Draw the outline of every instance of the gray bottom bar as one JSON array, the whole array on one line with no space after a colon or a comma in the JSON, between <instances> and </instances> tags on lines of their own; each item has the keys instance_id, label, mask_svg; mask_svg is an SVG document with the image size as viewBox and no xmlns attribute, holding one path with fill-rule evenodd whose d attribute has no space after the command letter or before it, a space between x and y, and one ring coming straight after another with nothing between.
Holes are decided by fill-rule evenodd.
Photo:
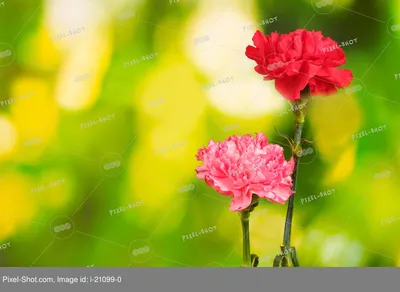
<instances>
[{"instance_id":1,"label":"gray bottom bar","mask_svg":"<svg viewBox=\"0 0 400 292\"><path fill-rule=\"evenodd\" d=\"M115 269L109 268L0 268L0 292L50 292L79 291L114 292L127 291L150 292L224 292L254 292L258 291L267 292L289 292L293 291L318 292L400 292L400 270L396 268L258 268L162 268L119 268Z\"/></svg>"}]
</instances>

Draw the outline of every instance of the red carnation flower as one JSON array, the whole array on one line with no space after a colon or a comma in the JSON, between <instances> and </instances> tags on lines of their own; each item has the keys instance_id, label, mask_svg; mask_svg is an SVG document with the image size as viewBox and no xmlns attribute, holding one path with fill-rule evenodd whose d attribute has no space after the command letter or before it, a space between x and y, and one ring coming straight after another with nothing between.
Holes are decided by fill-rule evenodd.
<instances>
[{"instance_id":1,"label":"red carnation flower","mask_svg":"<svg viewBox=\"0 0 400 292\"><path fill-rule=\"evenodd\" d=\"M350 70L337 68L346 62L344 51L339 47L337 43L330 38L324 38L321 32L307 31L304 29L299 29L288 34L279 35L276 31L270 35L264 36L259 30L253 35L253 42L255 47L249 45L246 49L246 56L251 59L257 62L255 69L256 72L265 76L263 80L275 80L275 88L288 100L296 100L300 99L300 92L309 86L311 95L328 95L337 92L337 88L347 87L351 83L353 76ZM327 48L335 48L334 50Z\"/></svg>"}]
</instances>

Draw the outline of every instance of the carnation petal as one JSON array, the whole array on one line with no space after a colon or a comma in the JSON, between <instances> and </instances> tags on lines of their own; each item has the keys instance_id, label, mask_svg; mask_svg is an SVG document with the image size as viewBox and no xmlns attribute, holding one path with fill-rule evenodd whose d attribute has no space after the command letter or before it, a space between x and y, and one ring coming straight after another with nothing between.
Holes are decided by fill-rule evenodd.
<instances>
[{"instance_id":1,"label":"carnation petal","mask_svg":"<svg viewBox=\"0 0 400 292\"><path fill-rule=\"evenodd\" d=\"M351 71L347 69L332 69L333 72L334 70L334 78L336 78L336 83L339 88L343 88L349 86L351 83L353 79L353 75Z\"/></svg>"},{"instance_id":2,"label":"carnation petal","mask_svg":"<svg viewBox=\"0 0 400 292\"><path fill-rule=\"evenodd\" d=\"M252 46L247 46L246 48L245 55L250 59L255 61L259 64L262 64L262 59L263 61L261 54L258 49Z\"/></svg>"},{"instance_id":3,"label":"carnation petal","mask_svg":"<svg viewBox=\"0 0 400 292\"><path fill-rule=\"evenodd\" d=\"M265 67L261 65L256 65L258 66L254 67L255 71L260 74L263 75L267 75L268 73L268 72Z\"/></svg>"},{"instance_id":4,"label":"carnation petal","mask_svg":"<svg viewBox=\"0 0 400 292\"><path fill-rule=\"evenodd\" d=\"M317 94L328 95L337 92L337 88L341 88L346 87L350 85L353 79L353 75L351 71L346 69L328 68L323 68L318 74L316 78L310 82L310 89L312 95L319 95Z\"/></svg>"},{"instance_id":5,"label":"carnation petal","mask_svg":"<svg viewBox=\"0 0 400 292\"><path fill-rule=\"evenodd\" d=\"M212 176L208 174L207 173L204 177L206 184L212 187L219 193L223 195L232 195L232 191L231 188L229 188L220 181L222 180L217 180Z\"/></svg>"},{"instance_id":6,"label":"carnation petal","mask_svg":"<svg viewBox=\"0 0 400 292\"><path fill-rule=\"evenodd\" d=\"M246 208L251 204L252 198L251 193L249 196L247 192L245 193L241 192L243 191L238 191L237 195L233 197L231 202L230 209L232 212L240 211Z\"/></svg>"},{"instance_id":7,"label":"carnation petal","mask_svg":"<svg viewBox=\"0 0 400 292\"><path fill-rule=\"evenodd\" d=\"M205 176L208 172L208 167L204 166L206 165L202 165L197 167L196 166L195 172L196 170L197 176L198 178L203 179L205 178Z\"/></svg>"},{"instance_id":8,"label":"carnation petal","mask_svg":"<svg viewBox=\"0 0 400 292\"><path fill-rule=\"evenodd\" d=\"M310 86L310 92L312 96L321 95L329 95L333 94L337 92L337 87L336 89L335 84L329 81L317 77L311 79L309 84Z\"/></svg>"},{"instance_id":9,"label":"carnation petal","mask_svg":"<svg viewBox=\"0 0 400 292\"><path fill-rule=\"evenodd\" d=\"M254 44L257 48L263 49L266 41L266 38L263 33L259 30L257 30L254 35L252 39Z\"/></svg>"},{"instance_id":10,"label":"carnation petal","mask_svg":"<svg viewBox=\"0 0 400 292\"><path fill-rule=\"evenodd\" d=\"M300 91L301 91L306 87L308 83L309 77L306 75L298 74L300 75L290 76L278 79L275 80L275 87L279 93L281 93L285 99L290 100L296 100L300 99Z\"/></svg>"},{"instance_id":11,"label":"carnation petal","mask_svg":"<svg viewBox=\"0 0 400 292\"><path fill-rule=\"evenodd\" d=\"M292 191L290 187L286 186L276 186L275 188L270 191L265 193L261 193L259 196L268 200L275 203L284 204L294 192Z\"/></svg>"}]
</instances>

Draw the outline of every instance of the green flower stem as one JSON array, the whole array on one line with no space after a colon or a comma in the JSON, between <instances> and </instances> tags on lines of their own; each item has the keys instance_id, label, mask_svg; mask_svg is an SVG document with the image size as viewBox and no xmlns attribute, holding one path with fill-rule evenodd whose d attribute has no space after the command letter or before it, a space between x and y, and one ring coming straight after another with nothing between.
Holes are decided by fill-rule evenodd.
<instances>
[{"instance_id":1,"label":"green flower stem","mask_svg":"<svg viewBox=\"0 0 400 292\"><path fill-rule=\"evenodd\" d=\"M287 212L285 224L284 235L284 245L285 249L289 250L291 246L291 231L292 221L294 209L294 202L295 194L292 194L289 199ZM296 153L294 156L294 170L292 176L292 190L295 191L296 189L296 181L299 162L299 158ZM302 138L301 137L302 130L303 128L303 124L301 123L296 123L295 132L295 150L300 145L300 141L298 141L298 137Z\"/></svg>"},{"instance_id":2,"label":"green flower stem","mask_svg":"<svg viewBox=\"0 0 400 292\"><path fill-rule=\"evenodd\" d=\"M294 111L295 119L294 145L294 170L292 174L292 190L296 192L296 181L300 158L299 155L301 152L302 132L306 114L305 106L307 102L307 97L302 94L302 100L297 100L292 102L292 105L302 109ZM286 254L292 255L291 248L291 235L294 206L295 192L289 199L288 206L285 223L283 245L284 243L284 249ZM298 268L299 264L297 258L292 258L292 256L289 256L294 266Z\"/></svg>"},{"instance_id":3,"label":"green flower stem","mask_svg":"<svg viewBox=\"0 0 400 292\"><path fill-rule=\"evenodd\" d=\"M249 225L250 211L246 209L246 210L241 211L239 214L241 220L243 241L243 266L246 267L252 267L251 261L250 246L250 234Z\"/></svg>"}]
</instances>

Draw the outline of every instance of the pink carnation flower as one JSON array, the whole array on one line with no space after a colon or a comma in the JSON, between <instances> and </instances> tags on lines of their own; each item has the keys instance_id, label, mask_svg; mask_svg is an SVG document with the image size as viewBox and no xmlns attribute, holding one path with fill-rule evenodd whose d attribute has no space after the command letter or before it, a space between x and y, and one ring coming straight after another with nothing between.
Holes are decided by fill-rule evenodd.
<instances>
[{"instance_id":1,"label":"pink carnation flower","mask_svg":"<svg viewBox=\"0 0 400 292\"><path fill-rule=\"evenodd\" d=\"M230 207L230 211L240 211L248 207L251 203L253 194L270 201L282 204L294 193L291 189L292 185L292 180L291 175L294 169L294 160L286 161L284 156L282 147L274 144L268 144L268 138L262 133L258 133L255 138L253 135L237 136L231 136L226 141L218 143L211 140L207 148L200 148L197 154L197 160L203 161L203 165L196 167L197 177L204 180L210 186L223 195L233 196Z\"/></svg>"}]
</instances>

